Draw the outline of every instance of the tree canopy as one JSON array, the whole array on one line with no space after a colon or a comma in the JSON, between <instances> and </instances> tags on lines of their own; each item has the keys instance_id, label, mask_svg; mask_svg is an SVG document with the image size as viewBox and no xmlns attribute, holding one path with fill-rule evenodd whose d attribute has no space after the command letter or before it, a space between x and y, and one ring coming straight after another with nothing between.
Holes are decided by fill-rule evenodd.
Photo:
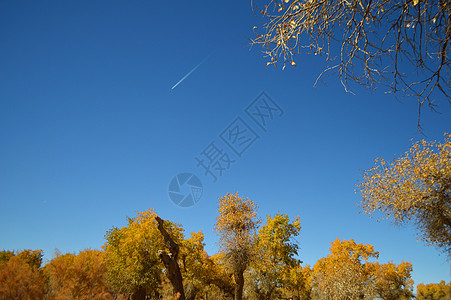
<instances>
[{"instance_id":1,"label":"tree canopy","mask_svg":"<svg viewBox=\"0 0 451 300\"><path fill-rule=\"evenodd\" d=\"M332 299L337 300L344 299L369 299L377 297L388 300L395 299L409 299L413 297L413 280L411 280L412 264L408 262L403 262L397 265L392 262L385 264L381 264L376 261L371 261L379 258L379 252L375 250L372 245L357 243L353 240L341 240L337 238L331 245L330 250L331 253L326 257L319 260L315 265L313 269L314 293L321 299Z\"/></svg>"},{"instance_id":2,"label":"tree canopy","mask_svg":"<svg viewBox=\"0 0 451 300\"><path fill-rule=\"evenodd\" d=\"M419 300L434 300L447 299L451 299L451 281L447 284L444 280L439 283L421 284L420 283L417 287L417 295L416 299Z\"/></svg>"},{"instance_id":3,"label":"tree canopy","mask_svg":"<svg viewBox=\"0 0 451 300\"><path fill-rule=\"evenodd\" d=\"M376 211L382 212L385 217L390 218L396 223L400 223L412 221L416 224L423 239L427 245L435 245L449 254L451 250L451 135L446 133L444 143L436 142L428 142L424 140L414 143L408 151L402 156L389 163L380 158L375 160L375 166L364 172L362 181L358 186L358 190L362 198L361 205L364 212L371 215Z\"/></svg>"},{"instance_id":4,"label":"tree canopy","mask_svg":"<svg viewBox=\"0 0 451 300\"><path fill-rule=\"evenodd\" d=\"M258 258L251 266L250 275L251 280L254 284L252 289L260 298L271 299L272 296L276 295L280 296L282 291L280 287L284 286L291 278L290 270L300 265L300 261L296 257L298 253L299 246L293 239L298 236L301 228L299 217L296 217L291 223L288 215L278 213L273 217L267 215L266 222L258 231L255 244L256 249L255 251Z\"/></svg>"},{"instance_id":5,"label":"tree canopy","mask_svg":"<svg viewBox=\"0 0 451 300\"><path fill-rule=\"evenodd\" d=\"M391 262L384 264L377 262L370 263L368 267L374 282L374 290L378 297L387 300L409 299L413 297L413 281L411 278L411 274L413 270L411 263L404 261L398 265Z\"/></svg>"},{"instance_id":6,"label":"tree canopy","mask_svg":"<svg viewBox=\"0 0 451 300\"><path fill-rule=\"evenodd\" d=\"M157 255L158 251L165 248L163 239L159 232L157 223L155 219L157 215L153 209L142 212L138 212L135 218L128 218L128 226L120 228L113 227L105 236L107 241L104 246L105 252L107 253L108 279L110 283L119 293L127 295L145 295L147 291L156 291L159 287L161 283L161 274L163 267ZM169 222L165 222L166 229L172 236L174 240L179 241L183 239L183 230L179 224Z\"/></svg>"},{"instance_id":7,"label":"tree canopy","mask_svg":"<svg viewBox=\"0 0 451 300\"><path fill-rule=\"evenodd\" d=\"M40 250L24 250L15 254L13 251L0 251L0 299L43 299L45 292L45 280L42 274L41 265L43 252Z\"/></svg>"},{"instance_id":8,"label":"tree canopy","mask_svg":"<svg viewBox=\"0 0 451 300\"><path fill-rule=\"evenodd\" d=\"M314 280L316 288L316 292L322 299L361 299L361 297L368 297L374 295L373 287L370 283L370 273L366 263L371 258L378 258L379 252L375 251L372 245L357 244L354 240L344 241L337 239L331 243L330 252L329 256L320 259L315 265L313 269L314 275Z\"/></svg>"},{"instance_id":9,"label":"tree canopy","mask_svg":"<svg viewBox=\"0 0 451 300\"><path fill-rule=\"evenodd\" d=\"M77 255L70 253L56 255L44 268L44 273L47 278L47 295L54 299L113 299L113 295L110 291L107 285L105 276L107 270L105 260L105 251L87 249L79 252Z\"/></svg>"}]
</instances>

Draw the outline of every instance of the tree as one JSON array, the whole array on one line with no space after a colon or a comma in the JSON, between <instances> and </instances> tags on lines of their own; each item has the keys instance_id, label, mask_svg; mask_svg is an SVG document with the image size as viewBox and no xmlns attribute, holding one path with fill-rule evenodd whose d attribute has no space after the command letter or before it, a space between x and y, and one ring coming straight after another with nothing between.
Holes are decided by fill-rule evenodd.
<instances>
[{"instance_id":1,"label":"tree","mask_svg":"<svg viewBox=\"0 0 451 300\"><path fill-rule=\"evenodd\" d=\"M419 284L417 287L417 300L432 300L447 299L451 299L451 283L450 281L447 285L445 281L441 281L440 283L436 284L437 283L425 284Z\"/></svg>"},{"instance_id":2,"label":"tree","mask_svg":"<svg viewBox=\"0 0 451 300\"><path fill-rule=\"evenodd\" d=\"M253 285L253 291L257 294L259 299L271 299L272 296L281 292L281 288L286 285L290 274L290 270L298 266L299 260L294 257L298 254L298 245L292 240L299 234L301 227L299 217L296 217L290 224L290 218L285 214L278 213L272 218L268 214L266 224L259 229L256 238L256 253L259 258L252 266L251 270Z\"/></svg>"},{"instance_id":3,"label":"tree","mask_svg":"<svg viewBox=\"0 0 451 300\"><path fill-rule=\"evenodd\" d=\"M451 87L450 69L451 29L451 3L445 0L405 0L401 1L385 0L265 0L266 5L255 5L256 0L251 0L254 7L263 14L265 20L261 30L254 26L256 37L252 42L253 45L262 45L264 54L270 59L267 65L277 63L281 58L284 68L287 63L295 66L294 55L301 53L325 55L327 61L333 63L320 74L318 81L325 72L336 71L343 86L348 92L348 83L352 82L374 89L378 84L389 85L392 92L416 96L420 108L425 104L434 107L433 99L436 90L451 102L449 91Z\"/></svg>"},{"instance_id":4,"label":"tree","mask_svg":"<svg viewBox=\"0 0 451 300\"><path fill-rule=\"evenodd\" d=\"M326 257L318 260L313 269L314 285L318 294L321 299L348 300L359 299L363 299L374 295L374 290L371 282L370 271L365 262L372 258L378 258L379 252L375 251L372 245L357 244L354 240L346 241L342 241L337 238L331 245L330 250L331 253Z\"/></svg>"},{"instance_id":5,"label":"tree","mask_svg":"<svg viewBox=\"0 0 451 300\"><path fill-rule=\"evenodd\" d=\"M380 264L377 262L368 264L374 281L375 291L378 297L385 300L390 300L411 299L413 296L412 289L413 291L413 280L411 279L412 265L410 262L402 262L401 264L397 265L392 262L389 262L385 264Z\"/></svg>"},{"instance_id":6,"label":"tree","mask_svg":"<svg viewBox=\"0 0 451 300\"><path fill-rule=\"evenodd\" d=\"M42 257L42 250L24 250L16 255L11 251L2 251L2 262L0 262L0 299L42 299L44 296L45 281L40 268ZM5 259L9 256L8 260Z\"/></svg>"},{"instance_id":7,"label":"tree","mask_svg":"<svg viewBox=\"0 0 451 300\"><path fill-rule=\"evenodd\" d=\"M104 246L108 271L107 278L114 291L118 293L131 296L135 299L144 299L147 293L156 292L160 286L163 267L159 259L158 254L159 250L165 249L164 241L159 230L156 219L157 215L153 209L142 212L138 212L135 218L128 218L128 226L119 229L115 227L107 232L106 237L106 242ZM180 225L165 220L164 227L174 241L179 244L183 238L183 230Z\"/></svg>"},{"instance_id":8,"label":"tree","mask_svg":"<svg viewBox=\"0 0 451 300\"><path fill-rule=\"evenodd\" d=\"M232 194L229 193L219 199L218 210L219 208L219 215L216 220L215 229L220 237L220 246L224 255L224 259L233 274L235 282L235 300L241 300L244 286L244 272L249 265L253 258L254 233L259 222L257 220L257 208L252 200L240 197L238 193Z\"/></svg>"},{"instance_id":9,"label":"tree","mask_svg":"<svg viewBox=\"0 0 451 300\"><path fill-rule=\"evenodd\" d=\"M204 249L204 235L201 231L191 233L191 238L183 240L181 248L182 272L186 296L186 300L191 300L195 299L196 295L201 294L208 293L213 285L225 294L233 297L233 286L231 277L227 273L222 262L220 261L221 254L210 257Z\"/></svg>"},{"instance_id":10,"label":"tree","mask_svg":"<svg viewBox=\"0 0 451 300\"><path fill-rule=\"evenodd\" d=\"M370 262L369 259L377 259L379 256L379 252L375 251L372 245L357 244L354 240L342 241L337 238L331 245L330 250L331 253L326 257L319 260L315 265L313 269L313 288L315 295L321 299L353 300L354 299L372 299L376 297L379 299L390 300L412 299L413 280L411 279L412 265L410 262L403 262L397 265L392 262L385 264L381 264L378 262Z\"/></svg>"},{"instance_id":11,"label":"tree","mask_svg":"<svg viewBox=\"0 0 451 300\"><path fill-rule=\"evenodd\" d=\"M389 164L384 159L375 159L375 166L363 173L363 181L358 186L362 198L361 205L364 212L372 216L375 211L381 212L396 223L415 222L426 245L434 245L451 254L451 134L445 134L445 142L443 143L421 141L414 143L406 153Z\"/></svg>"},{"instance_id":12,"label":"tree","mask_svg":"<svg viewBox=\"0 0 451 300\"><path fill-rule=\"evenodd\" d=\"M299 261L294 267L290 268L284 279L284 287L283 289L285 297L283 298L290 298L296 300L308 300L313 299L313 287L312 268L308 265L303 267Z\"/></svg>"},{"instance_id":13,"label":"tree","mask_svg":"<svg viewBox=\"0 0 451 300\"><path fill-rule=\"evenodd\" d=\"M44 271L48 280L48 295L53 299L114 299L108 288L105 279L107 270L105 260L105 252L97 250L86 249L82 251L77 255L69 253L63 255L59 254L55 257L45 266Z\"/></svg>"}]
</instances>

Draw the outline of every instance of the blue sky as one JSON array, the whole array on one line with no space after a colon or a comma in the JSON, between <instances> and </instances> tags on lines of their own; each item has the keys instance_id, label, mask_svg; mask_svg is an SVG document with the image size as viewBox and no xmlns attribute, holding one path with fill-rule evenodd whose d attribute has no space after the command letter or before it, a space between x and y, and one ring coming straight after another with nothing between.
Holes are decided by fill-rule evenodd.
<instances>
[{"instance_id":1,"label":"blue sky","mask_svg":"<svg viewBox=\"0 0 451 300\"><path fill-rule=\"evenodd\" d=\"M52 1L34 2L1 1L0 6L0 190L0 249L43 249L48 260L56 247L63 252L75 252L89 247L98 248L103 244L105 232L112 227L126 225L126 217L152 207L165 219L182 223L187 233L202 230L206 237L207 250L211 255L218 250L218 239L213 231L217 210L217 198L228 192L237 192L257 202L260 218L279 212L301 217L303 227L299 239L301 260L311 265L327 254L331 242L337 237L375 245L382 262L407 260L413 263L415 283L450 280L450 268L445 256L418 241L413 226L394 227L388 221L378 222L360 213L356 205L360 200L354 190L363 169L370 168L376 156L389 160L409 149L412 140L424 138L416 129L418 109L414 99L396 99L382 88L373 92L354 87L354 95L345 92L336 77L327 78L326 85L313 86L315 79L327 64L321 56L299 56L297 66L284 69L268 67L258 47L248 48L248 37L252 37L252 27L261 22L246 1L234 1L224 4L212 1L133 2L115 1ZM195 159L213 140L226 151L219 134L238 116L258 133L259 139L248 148L214 183L198 166ZM202 182L204 190L201 200L192 208L179 208L168 198L168 184L175 175L185 172L195 173ZM244 109L264 90L285 114L273 119L265 132L248 118ZM441 114L423 110L423 131L429 140L443 140L443 132L450 132L451 109L444 99L438 99ZM197 65L196 70L175 88L171 88Z\"/></svg>"}]
</instances>

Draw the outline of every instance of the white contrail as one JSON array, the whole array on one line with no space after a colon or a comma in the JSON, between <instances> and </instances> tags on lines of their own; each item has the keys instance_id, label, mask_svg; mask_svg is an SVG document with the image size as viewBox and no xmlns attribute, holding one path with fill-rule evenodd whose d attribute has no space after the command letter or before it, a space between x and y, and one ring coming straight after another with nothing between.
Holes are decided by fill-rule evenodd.
<instances>
[{"instance_id":1,"label":"white contrail","mask_svg":"<svg viewBox=\"0 0 451 300\"><path fill-rule=\"evenodd\" d=\"M182 82L191 74L202 64L210 57L208 56L206 57L196 66L183 77L170 89L173 90L175 88Z\"/></svg>"}]
</instances>

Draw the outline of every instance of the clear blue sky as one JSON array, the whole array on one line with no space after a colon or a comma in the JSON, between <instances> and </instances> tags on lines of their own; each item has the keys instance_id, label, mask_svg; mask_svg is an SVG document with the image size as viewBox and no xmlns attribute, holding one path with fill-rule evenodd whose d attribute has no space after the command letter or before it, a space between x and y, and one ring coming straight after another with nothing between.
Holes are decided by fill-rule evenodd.
<instances>
[{"instance_id":1,"label":"clear blue sky","mask_svg":"<svg viewBox=\"0 0 451 300\"><path fill-rule=\"evenodd\" d=\"M415 230L409 226L393 227L388 221L379 223L359 213L359 198L354 191L361 169L368 169L377 156L390 160L408 149L411 139L425 138L417 132L417 106L414 99L398 100L381 89L374 92L354 87L355 95L345 93L335 76L327 79L327 86L312 87L316 77L326 65L322 56L298 56L297 67L283 70L267 67L258 47L249 50L247 37L252 37L252 27L261 21L252 12L249 2L177 1L168 2L148 1L1 1L0 7L0 249L43 249L48 260L56 247L63 252L75 252L89 247L98 249L104 242L104 233L112 227L125 225L126 217L152 207L164 218L183 224L187 233L202 230L206 237L207 250L211 255L219 249L213 228L217 212L217 197L236 191L258 203L260 218L278 211L301 218L303 228L299 239L301 260L311 265L327 254L330 244L336 237L374 244L382 262L407 260L413 263L415 283L450 280L450 267L445 256L417 241ZM261 137L245 151L215 183L196 164L195 158L213 141L223 148L219 134L239 115ZM181 209L170 201L167 191L171 178L182 171L198 175L204 186L203 196L195 206ZM248 118L244 110L262 91L266 91L285 113L270 122L266 134ZM443 133L451 129L451 108L440 98L441 114L423 110L423 129L429 140L443 140ZM197 65L196 70L175 88L171 88Z\"/></svg>"}]
</instances>

